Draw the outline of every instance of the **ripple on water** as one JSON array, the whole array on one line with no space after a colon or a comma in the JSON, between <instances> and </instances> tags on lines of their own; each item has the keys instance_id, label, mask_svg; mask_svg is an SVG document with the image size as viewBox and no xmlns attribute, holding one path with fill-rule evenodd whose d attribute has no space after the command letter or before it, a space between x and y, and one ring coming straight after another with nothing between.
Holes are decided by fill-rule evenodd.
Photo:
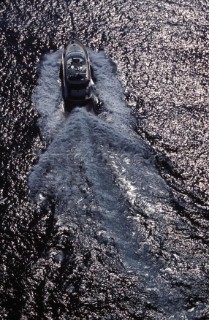
<instances>
[{"instance_id":1,"label":"ripple on water","mask_svg":"<svg viewBox=\"0 0 209 320\"><path fill-rule=\"evenodd\" d=\"M207 276L208 229L207 225L208 203L208 127L207 94L208 90L207 73L207 9L205 1L193 2L158 2L154 0L147 2L120 1L116 3L111 1L101 2L71 1L69 5L74 14L80 37L93 49L103 48L116 62L124 90L118 88L111 82L113 96L105 95L98 82L99 92L110 105L119 98L124 91L137 119L136 129L152 146L156 152L162 175L170 185L175 198L172 205L164 181L158 176L150 149L142 142L143 147L138 148L139 140L133 132L134 121L126 122L129 112L124 108L123 118L117 110L112 114L108 110L96 120L92 116L81 111L75 111L73 118L78 120L75 127L59 113L59 85L50 97L46 95L45 103L57 94L51 105L53 112L40 117L39 123L50 139L45 142L43 134L40 140L33 104L38 103L30 98L38 76L36 64L42 54L59 48L69 36L70 24L65 1L30 3L22 1L4 2L0 11L3 31L0 38L3 57L0 62L1 72L1 138L1 230L3 269L3 300L4 310L1 316L10 319L15 317L30 318L50 317L67 319L71 313L72 319L88 317L130 319L134 318L153 319L196 319L207 318L208 281ZM37 183L38 204L33 203L28 199L27 176L43 144L50 144L35 168L43 169ZM94 164L83 155L87 146L98 161ZM63 155L69 145L73 148L69 151L70 167ZM96 58L102 56L92 53L96 69L101 70ZM53 147L61 157L53 160ZM86 145L79 142L79 134L86 139ZM73 136L79 146L74 146L69 137ZM124 208L122 218L118 218L120 208ZM128 243L133 244L128 256ZM142 173L144 178L140 185L139 177ZM159 184L165 191L160 195ZM112 214L117 222L111 224ZM111 81L117 79L113 71ZM68 174L63 173L62 162ZM51 90L49 81L46 93ZM116 209L111 210L111 203Z\"/></svg>"}]
</instances>

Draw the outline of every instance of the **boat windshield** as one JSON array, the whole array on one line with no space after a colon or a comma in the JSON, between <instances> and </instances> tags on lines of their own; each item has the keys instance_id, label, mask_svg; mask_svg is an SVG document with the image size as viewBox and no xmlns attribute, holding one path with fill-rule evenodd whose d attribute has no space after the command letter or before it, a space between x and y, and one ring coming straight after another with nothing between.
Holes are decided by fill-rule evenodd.
<instances>
[{"instance_id":1,"label":"boat windshield","mask_svg":"<svg viewBox=\"0 0 209 320\"><path fill-rule=\"evenodd\" d=\"M67 66L68 79L74 79L83 80L87 78L87 68L85 56L81 53L83 52L68 52L66 58L66 68Z\"/></svg>"}]
</instances>

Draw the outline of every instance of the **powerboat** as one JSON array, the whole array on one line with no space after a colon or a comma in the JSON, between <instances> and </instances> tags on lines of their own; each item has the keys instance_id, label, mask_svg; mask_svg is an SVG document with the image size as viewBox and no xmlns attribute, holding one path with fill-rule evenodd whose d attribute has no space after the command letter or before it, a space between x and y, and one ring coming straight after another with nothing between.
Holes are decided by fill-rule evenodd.
<instances>
[{"instance_id":1,"label":"powerboat","mask_svg":"<svg viewBox=\"0 0 209 320\"><path fill-rule=\"evenodd\" d=\"M90 64L90 59L87 51L85 47L79 39L73 38L70 42L64 49L62 57L61 70L62 93L65 106L65 110L70 111L73 107L80 106L85 106L90 105L94 108L99 102L95 92L95 87L93 79L93 70Z\"/></svg>"}]
</instances>

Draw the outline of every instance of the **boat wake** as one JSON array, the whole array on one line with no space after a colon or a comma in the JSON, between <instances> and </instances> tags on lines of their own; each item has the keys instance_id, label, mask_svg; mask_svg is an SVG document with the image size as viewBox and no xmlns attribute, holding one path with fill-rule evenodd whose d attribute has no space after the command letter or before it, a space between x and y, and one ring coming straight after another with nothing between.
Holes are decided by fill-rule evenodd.
<instances>
[{"instance_id":1,"label":"boat wake","mask_svg":"<svg viewBox=\"0 0 209 320\"><path fill-rule=\"evenodd\" d=\"M169 303L165 297L171 295L171 290L163 280L159 278L160 263L153 261L152 250L153 242L155 238L150 236L152 230L158 231L162 236L161 242L169 227L164 213L169 210L169 189L164 181L160 176L155 165L154 157L150 149L133 130L134 121L124 100L123 90L115 72L113 63L105 56L104 52L95 53L91 51L90 55L97 80L96 84L99 96L104 104L104 110L97 116L81 108L75 108L69 115L61 111L62 106L61 91L58 79L61 51L50 54L46 55L41 66L40 80L34 94L35 105L40 114L39 125L43 138L50 142L46 150L40 157L39 161L34 167L29 177L29 185L32 197L41 205L46 205L48 197L55 199L56 205L55 210L56 224L58 228L67 228L72 223L82 226L84 232L88 233L88 221L93 221L95 237L107 241L113 241L127 271L136 274L142 283L153 292L159 288L158 296L168 308Z\"/></svg>"}]
</instances>

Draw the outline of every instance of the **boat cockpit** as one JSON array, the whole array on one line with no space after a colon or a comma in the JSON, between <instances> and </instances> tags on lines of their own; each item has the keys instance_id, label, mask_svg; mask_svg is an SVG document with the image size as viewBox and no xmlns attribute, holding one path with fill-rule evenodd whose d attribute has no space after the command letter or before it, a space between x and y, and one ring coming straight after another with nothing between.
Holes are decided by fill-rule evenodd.
<instances>
[{"instance_id":1,"label":"boat cockpit","mask_svg":"<svg viewBox=\"0 0 209 320\"><path fill-rule=\"evenodd\" d=\"M69 53L68 53L66 61L67 65L67 76L68 80L83 80L87 79L87 66L85 56L80 52L71 52Z\"/></svg>"}]
</instances>

